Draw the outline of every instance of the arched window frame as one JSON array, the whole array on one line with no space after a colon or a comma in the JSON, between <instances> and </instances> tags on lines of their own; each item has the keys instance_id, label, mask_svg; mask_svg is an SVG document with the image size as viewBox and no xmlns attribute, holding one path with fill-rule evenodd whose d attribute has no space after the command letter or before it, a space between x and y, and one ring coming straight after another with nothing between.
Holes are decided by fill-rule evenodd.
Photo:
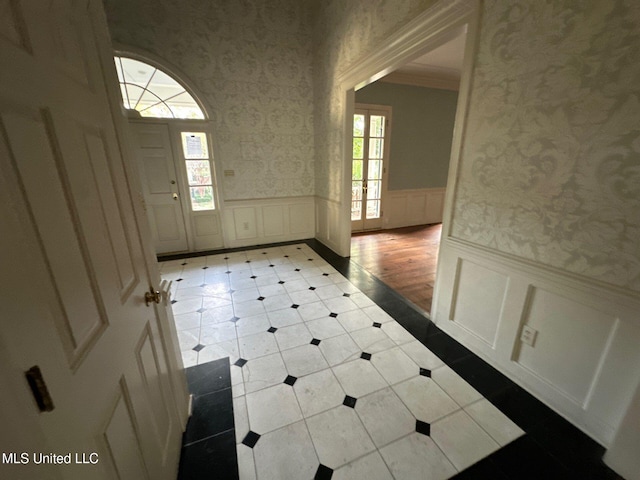
<instances>
[{"instance_id":1,"label":"arched window frame","mask_svg":"<svg viewBox=\"0 0 640 480\"><path fill-rule=\"evenodd\" d=\"M149 93L158 99L158 104L163 104L173 114L170 116L143 116L143 118L155 118L185 120L208 121L209 117L206 109L203 105L198 96L183 78L187 78L182 74L173 66L168 66L166 62L156 58L151 54L147 53L141 54L124 48L114 50L114 61L121 57L135 60L144 63L168 76L178 84L193 100L202 114L202 118L195 118L175 116L170 106L166 102L177 95L168 98L162 99L155 93L147 88L148 84L144 87L137 84L132 84L139 88ZM123 84L118 74L119 81L119 85ZM127 98L127 103L131 104L131 100ZM123 98L123 106L125 100ZM133 109L126 109L130 111Z\"/></svg>"}]
</instances>

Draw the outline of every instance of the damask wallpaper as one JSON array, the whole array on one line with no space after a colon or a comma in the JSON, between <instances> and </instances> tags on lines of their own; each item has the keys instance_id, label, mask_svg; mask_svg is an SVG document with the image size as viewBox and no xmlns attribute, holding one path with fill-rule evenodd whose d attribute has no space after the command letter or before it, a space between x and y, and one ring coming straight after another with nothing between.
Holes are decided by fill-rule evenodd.
<instances>
[{"instance_id":1,"label":"damask wallpaper","mask_svg":"<svg viewBox=\"0 0 640 480\"><path fill-rule=\"evenodd\" d=\"M572 0L485 1L481 33L455 200L452 235L471 242L635 291L640 291L640 72L640 4L633 0L590 1Z\"/></svg>"},{"instance_id":2,"label":"damask wallpaper","mask_svg":"<svg viewBox=\"0 0 640 480\"><path fill-rule=\"evenodd\" d=\"M201 96L214 125L214 151L224 170L235 170L235 176L220 178L224 200L312 195L314 190L313 82L311 65L312 47L310 4L309 0L104 0L112 40L117 43L151 53L178 68Z\"/></svg>"}]
</instances>

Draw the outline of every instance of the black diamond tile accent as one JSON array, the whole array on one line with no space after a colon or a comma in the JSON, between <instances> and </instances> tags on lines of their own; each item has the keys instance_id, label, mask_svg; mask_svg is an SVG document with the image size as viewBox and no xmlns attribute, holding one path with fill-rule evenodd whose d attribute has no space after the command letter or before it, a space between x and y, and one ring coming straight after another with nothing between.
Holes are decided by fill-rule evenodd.
<instances>
[{"instance_id":1,"label":"black diamond tile accent","mask_svg":"<svg viewBox=\"0 0 640 480\"><path fill-rule=\"evenodd\" d=\"M171 304L174 304L178 302L175 300L171 300Z\"/></svg>"},{"instance_id":2,"label":"black diamond tile accent","mask_svg":"<svg viewBox=\"0 0 640 480\"><path fill-rule=\"evenodd\" d=\"M278 284L282 284L280 285L285 284L285 281L280 280L278 283Z\"/></svg>"},{"instance_id":3,"label":"black diamond tile accent","mask_svg":"<svg viewBox=\"0 0 640 480\"><path fill-rule=\"evenodd\" d=\"M270 333L275 333L277 330L277 328L275 327L270 327L267 331Z\"/></svg>"},{"instance_id":4,"label":"black diamond tile accent","mask_svg":"<svg viewBox=\"0 0 640 480\"><path fill-rule=\"evenodd\" d=\"M297 247L298 251L299 250L303 249L301 247Z\"/></svg>"},{"instance_id":5,"label":"black diamond tile accent","mask_svg":"<svg viewBox=\"0 0 640 480\"><path fill-rule=\"evenodd\" d=\"M318 467L318 468L314 477L314 480L330 480L332 477L333 473L333 469L322 464L321 463Z\"/></svg>"},{"instance_id":6,"label":"black diamond tile accent","mask_svg":"<svg viewBox=\"0 0 640 480\"><path fill-rule=\"evenodd\" d=\"M254 279L258 278L256 277L258 276L253 275L249 278Z\"/></svg>"},{"instance_id":7,"label":"black diamond tile accent","mask_svg":"<svg viewBox=\"0 0 640 480\"><path fill-rule=\"evenodd\" d=\"M297 304L293 304L292 303L291 308L295 309L299 308L299 305Z\"/></svg>"},{"instance_id":8,"label":"black diamond tile accent","mask_svg":"<svg viewBox=\"0 0 640 480\"><path fill-rule=\"evenodd\" d=\"M284 258L289 258L289 256L288 255L284 255Z\"/></svg>"},{"instance_id":9,"label":"black diamond tile accent","mask_svg":"<svg viewBox=\"0 0 640 480\"><path fill-rule=\"evenodd\" d=\"M206 311L206 309L205 308L201 308L197 310L198 313L202 313Z\"/></svg>"},{"instance_id":10,"label":"black diamond tile accent","mask_svg":"<svg viewBox=\"0 0 640 480\"><path fill-rule=\"evenodd\" d=\"M297 377L289 375L288 375L284 381L284 383L290 386L293 386L297 380Z\"/></svg>"},{"instance_id":11,"label":"black diamond tile accent","mask_svg":"<svg viewBox=\"0 0 640 480\"><path fill-rule=\"evenodd\" d=\"M232 272L228 270L229 271L224 272L227 274L231 274Z\"/></svg>"},{"instance_id":12,"label":"black diamond tile accent","mask_svg":"<svg viewBox=\"0 0 640 480\"><path fill-rule=\"evenodd\" d=\"M366 352L362 352L360 358L367 360L371 360L372 354Z\"/></svg>"},{"instance_id":13,"label":"black diamond tile accent","mask_svg":"<svg viewBox=\"0 0 640 480\"><path fill-rule=\"evenodd\" d=\"M312 286L308 288L310 289L309 290L313 291L314 290L317 288Z\"/></svg>"},{"instance_id":14,"label":"black diamond tile accent","mask_svg":"<svg viewBox=\"0 0 640 480\"><path fill-rule=\"evenodd\" d=\"M420 368L420 375L423 376L427 377L431 377L431 371L428 369Z\"/></svg>"},{"instance_id":15,"label":"black diamond tile accent","mask_svg":"<svg viewBox=\"0 0 640 480\"><path fill-rule=\"evenodd\" d=\"M199 352L206 347L204 346L206 345L199 344L192 348L193 351Z\"/></svg>"},{"instance_id":16,"label":"black diamond tile accent","mask_svg":"<svg viewBox=\"0 0 640 480\"><path fill-rule=\"evenodd\" d=\"M232 289L231 289L227 292L230 294L232 294L236 291Z\"/></svg>"},{"instance_id":17,"label":"black diamond tile accent","mask_svg":"<svg viewBox=\"0 0 640 480\"><path fill-rule=\"evenodd\" d=\"M252 431L249 431L242 441L242 443L250 448L254 447L258 441L260 437L260 435Z\"/></svg>"},{"instance_id":18,"label":"black diamond tile accent","mask_svg":"<svg viewBox=\"0 0 640 480\"><path fill-rule=\"evenodd\" d=\"M235 316L231 318L230 321L235 323L240 320L240 318Z\"/></svg>"},{"instance_id":19,"label":"black diamond tile accent","mask_svg":"<svg viewBox=\"0 0 640 480\"><path fill-rule=\"evenodd\" d=\"M381 328L382 324L378 322L374 322L373 325L373 327L380 328Z\"/></svg>"},{"instance_id":20,"label":"black diamond tile accent","mask_svg":"<svg viewBox=\"0 0 640 480\"><path fill-rule=\"evenodd\" d=\"M209 268L208 266L201 267L203 268L201 269L205 270Z\"/></svg>"},{"instance_id":21,"label":"black diamond tile accent","mask_svg":"<svg viewBox=\"0 0 640 480\"><path fill-rule=\"evenodd\" d=\"M184 279L180 278L175 280L177 281L175 282L180 282Z\"/></svg>"},{"instance_id":22,"label":"black diamond tile accent","mask_svg":"<svg viewBox=\"0 0 640 480\"><path fill-rule=\"evenodd\" d=\"M299 268L296 268L294 271L298 272L301 271Z\"/></svg>"},{"instance_id":23,"label":"black diamond tile accent","mask_svg":"<svg viewBox=\"0 0 640 480\"><path fill-rule=\"evenodd\" d=\"M357 400L357 399L353 397L346 395L342 404L351 408L355 408L355 407Z\"/></svg>"},{"instance_id":24,"label":"black diamond tile accent","mask_svg":"<svg viewBox=\"0 0 640 480\"><path fill-rule=\"evenodd\" d=\"M352 295L348 293L344 293L343 296L344 297L349 297Z\"/></svg>"},{"instance_id":25,"label":"black diamond tile accent","mask_svg":"<svg viewBox=\"0 0 640 480\"><path fill-rule=\"evenodd\" d=\"M416 432L428 436L430 436L430 425L429 423L418 420L416 422Z\"/></svg>"},{"instance_id":26,"label":"black diamond tile accent","mask_svg":"<svg viewBox=\"0 0 640 480\"><path fill-rule=\"evenodd\" d=\"M275 267L275 265L271 264L270 263L269 267Z\"/></svg>"},{"instance_id":27,"label":"black diamond tile accent","mask_svg":"<svg viewBox=\"0 0 640 480\"><path fill-rule=\"evenodd\" d=\"M335 318L339 315L338 314L333 312L329 314L330 317Z\"/></svg>"},{"instance_id":28,"label":"black diamond tile accent","mask_svg":"<svg viewBox=\"0 0 640 480\"><path fill-rule=\"evenodd\" d=\"M205 287L206 285L206 283L204 283L199 286L201 287Z\"/></svg>"},{"instance_id":29,"label":"black diamond tile accent","mask_svg":"<svg viewBox=\"0 0 640 480\"><path fill-rule=\"evenodd\" d=\"M266 252L262 252L263 255L266 255L268 253Z\"/></svg>"},{"instance_id":30,"label":"black diamond tile accent","mask_svg":"<svg viewBox=\"0 0 640 480\"><path fill-rule=\"evenodd\" d=\"M249 260L245 261L245 263L252 263L250 262L252 261Z\"/></svg>"},{"instance_id":31,"label":"black diamond tile accent","mask_svg":"<svg viewBox=\"0 0 640 480\"><path fill-rule=\"evenodd\" d=\"M311 258L309 258L308 261L313 261L313 259Z\"/></svg>"},{"instance_id":32,"label":"black diamond tile accent","mask_svg":"<svg viewBox=\"0 0 640 480\"><path fill-rule=\"evenodd\" d=\"M225 255L224 259L227 260L230 258L226 256Z\"/></svg>"},{"instance_id":33,"label":"black diamond tile accent","mask_svg":"<svg viewBox=\"0 0 640 480\"><path fill-rule=\"evenodd\" d=\"M325 276L329 276L330 274L328 273L324 273L321 275Z\"/></svg>"},{"instance_id":34,"label":"black diamond tile accent","mask_svg":"<svg viewBox=\"0 0 640 480\"><path fill-rule=\"evenodd\" d=\"M257 298L257 300L262 301L266 298L262 296L261 296Z\"/></svg>"},{"instance_id":35,"label":"black diamond tile accent","mask_svg":"<svg viewBox=\"0 0 640 480\"><path fill-rule=\"evenodd\" d=\"M184 266L188 264L189 263L185 262L180 265Z\"/></svg>"},{"instance_id":36,"label":"black diamond tile accent","mask_svg":"<svg viewBox=\"0 0 640 480\"><path fill-rule=\"evenodd\" d=\"M241 367L243 367L248 361L246 359L240 358L235 362L234 361L234 365Z\"/></svg>"},{"instance_id":37,"label":"black diamond tile accent","mask_svg":"<svg viewBox=\"0 0 640 480\"><path fill-rule=\"evenodd\" d=\"M313 338L310 343L310 344L315 345L316 345L316 346L320 344L321 340L314 338Z\"/></svg>"}]
</instances>

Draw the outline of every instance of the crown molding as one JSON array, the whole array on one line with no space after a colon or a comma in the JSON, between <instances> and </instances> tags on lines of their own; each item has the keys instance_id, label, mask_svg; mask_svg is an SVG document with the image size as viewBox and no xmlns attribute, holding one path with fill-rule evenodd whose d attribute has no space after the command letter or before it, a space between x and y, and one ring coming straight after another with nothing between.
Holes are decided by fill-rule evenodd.
<instances>
[{"instance_id":1,"label":"crown molding","mask_svg":"<svg viewBox=\"0 0 640 480\"><path fill-rule=\"evenodd\" d=\"M460 79L456 77L447 77L424 74L401 72L393 72L379 79L378 81L393 84L398 84L422 87L455 91L459 91Z\"/></svg>"}]
</instances>

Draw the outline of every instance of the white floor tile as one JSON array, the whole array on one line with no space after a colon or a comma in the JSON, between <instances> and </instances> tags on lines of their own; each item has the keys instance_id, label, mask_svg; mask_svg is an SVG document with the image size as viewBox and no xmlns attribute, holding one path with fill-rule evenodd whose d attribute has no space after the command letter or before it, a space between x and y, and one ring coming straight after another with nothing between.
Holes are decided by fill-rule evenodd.
<instances>
[{"instance_id":1,"label":"white floor tile","mask_svg":"<svg viewBox=\"0 0 640 480\"><path fill-rule=\"evenodd\" d=\"M246 394L246 400L250 429L255 432L261 435L298 421L302 419L302 415L293 388L290 386L282 383L265 389Z\"/></svg>"},{"instance_id":2,"label":"white floor tile","mask_svg":"<svg viewBox=\"0 0 640 480\"><path fill-rule=\"evenodd\" d=\"M427 423L431 423L461 408L432 380L426 377L420 376L416 376L404 382L393 386L394 390L417 419Z\"/></svg>"},{"instance_id":3,"label":"white floor tile","mask_svg":"<svg viewBox=\"0 0 640 480\"><path fill-rule=\"evenodd\" d=\"M355 409L374 443L379 448L415 431L417 421L396 394L391 388L388 387L357 399Z\"/></svg>"},{"instance_id":4,"label":"white floor tile","mask_svg":"<svg viewBox=\"0 0 640 480\"><path fill-rule=\"evenodd\" d=\"M315 339L316 338L322 340L344 334L346 333L344 329L339 322L335 318L326 316L326 317L305 322L307 327Z\"/></svg>"},{"instance_id":5,"label":"white floor tile","mask_svg":"<svg viewBox=\"0 0 640 480\"><path fill-rule=\"evenodd\" d=\"M310 374L329 367L323 355L316 345L307 344L290 349L282 351L281 354L286 366L288 373L293 376L298 377Z\"/></svg>"},{"instance_id":6,"label":"white floor tile","mask_svg":"<svg viewBox=\"0 0 640 480\"><path fill-rule=\"evenodd\" d=\"M309 344L313 337L304 323L299 323L294 325L277 329L274 335L280 350L283 351L295 347Z\"/></svg>"},{"instance_id":7,"label":"white floor tile","mask_svg":"<svg viewBox=\"0 0 640 480\"><path fill-rule=\"evenodd\" d=\"M236 442L241 442L244 437L246 436L249 431L249 423L245 396L240 396L233 399L233 406L234 424L236 435Z\"/></svg>"},{"instance_id":8,"label":"white floor tile","mask_svg":"<svg viewBox=\"0 0 640 480\"><path fill-rule=\"evenodd\" d=\"M444 365L431 371L431 378L450 396L461 406L465 406L478 400L484 397L474 389L448 366Z\"/></svg>"},{"instance_id":9,"label":"white floor tile","mask_svg":"<svg viewBox=\"0 0 640 480\"><path fill-rule=\"evenodd\" d=\"M282 294L266 297L262 302L266 311L269 312L290 308L294 303L288 294Z\"/></svg>"},{"instance_id":10,"label":"white floor tile","mask_svg":"<svg viewBox=\"0 0 640 480\"><path fill-rule=\"evenodd\" d=\"M199 337L200 331L199 327L194 329L186 330L179 330L177 333L179 343L181 351L185 351L193 349L199 342Z\"/></svg>"},{"instance_id":11,"label":"white floor tile","mask_svg":"<svg viewBox=\"0 0 640 480\"><path fill-rule=\"evenodd\" d=\"M368 307L363 308L362 311L370 317L373 322L385 323L393 320L394 319L383 310L383 309L376 305L373 305Z\"/></svg>"},{"instance_id":12,"label":"white floor tile","mask_svg":"<svg viewBox=\"0 0 640 480\"><path fill-rule=\"evenodd\" d=\"M442 480L448 479L457 473L456 469L430 437L418 433L414 433L380 449L380 452L391 472L396 480L414 480L419 479Z\"/></svg>"},{"instance_id":13,"label":"white floor tile","mask_svg":"<svg viewBox=\"0 0 640 480\"><path fill-rule=\"evenodd\" d=\"M341 405L345 397L345 393L336 378L331 369L325 369L298 379L293 387L299 402L304 418L309 417L337 406Z\"/></svg>"},{"instance_id":14,"label":"white floor tile","mask_svg":"<svg viewBox=\"0 0 640 480\"><path fill-rule=\"evenodd\" d=\"M300 315L304 321L308 321L316 319L328 317L331 312L328 309L321 301L311 303L299 305L298 311Z\"/></svg>"},{"instance_id":15,"label":"white floor tile","mask_svg":"<svg viewBox=\"0 0 640 480\"><path fill-rule=\"evenodd\" d=\"M352 338L360 348L363 351L369 353L375 353L390 349L397 345L386 335L382 329L369 326L370 327L350 332Z\"/></svg>"},{"instance_id":16,"label":"white floor tile","mask_svg":"<svg viewBox=\"0 0 640 480\"><path fill-rule=\"evenodd\" d=\"M312 479L316 473L319 463L308 431L304 422L298 422L261 436L253 450L256 468L260 473L259 480Z\"/></svg>"},{"instance_id":17,"label":"white floor tile","mask_svg":"<svg viewBox=\"0 0 640 480\"><path fill-rule=\"evenodd\" d=\"M374 451L375 447L354 410L341 404L340 406L306 419L307 425L321 463L331 468L335 469L367 453Z\"/></svg>"},{"instance_id":18,"label":"white floor tile","mask_svg":"<svg viewBox=\"0 0 640 480\"><path fill-rule=\"evenodd\" d=\"M271 355L248 361L242 368L244 380L244 386L247 393L253 392L261 389L278 384L283 382L288 374L280 353L276 353Z\"/></svg>"},{"instance_id":19,"label":"white floor tile","mask_svg":"<svg viewBox=\"0 0 640 480\"><path fill-rule=\"evenodd\" d=\"M278 346L274 337L273 334L265 331L257 334L242 337L238 339L238 342L240 350L240 356L245 359L249 360L275 353L279 351Z\"/></svg>"},{"instance_id":20,"label":"white floor tile","mask_svg":"<svg viewBox=\"0 0 640 480\"><path fill-rule=\"evenodd\" d=\"M405 344L417 340L411 334L398 323L395 321L382 324L381 328L387 335L390 338L398 345Z\"/></svg>"},{"instance_id":21,"label":"white floor tile","mask_svg":"<svg viewBox=\"0 0 640 480\"><path fill-rule=\"evenodd\" d=\"M341 296L337 297L330 298L323 300L328 309L332 312L340 314L346 312L355 310L359 307L348 297Z\"/></svg>"},{"instance_id":22,"label":"white floor tile","mask_svg":"<svg viewBox=\"0 0 640 480\"><path fill-rule=\"evenodd\" d=\"M524 434L524 431L520 428L498 409L487 400L483 399L464 407L464 411L474 419L499 445L503 446L509 443Z\"/></svg>"},{"instance_id":23,"label":"white floor tile","mask_svg":"<svg viewBox=\"0 0 640 480\"><path fill-rule=\"evenodd\" d=\"M400 347L419 367L432 370L441 366L444 365L444 362L419 341L415 340L404 344Z\"/></svg>"},{"instance_id":24,"label":"white floor tile","mask_svg":"<svg viewBox=\"0 0 640 480\"><path fill-rule=\"evenodd\" d=\"M419 374L419 368L398 346L394 348L373 354L371 362L389 384L395 384Z\"/></svg>"},{"instance_id":25,"label":"white floor tile","mask_svg":"<svg viewBox=\"0 0 640 480\"><path fill-rule=\"evenodd\" d=\"M349 360L357 358L360 356L361 351L348 334L332 337L321 341L319 347L330 366L334 366Z\"/></svg>"},{"instance_id":26,"label":"white floor tile","mask_svg":"<svg viewBox=\"0 0 640 480\"><path fill-rule=\"evenodd\" d=\"M372 327L373 323L371 319L359 309L350 311L339 314L337 318L341 325L349 332L367 328Z\"/></svg>"},{"instance_id":27,"label":"white floor tile","mask_svg":"<svg viewBox=\"0 0 640 480\"><path fill-rule=\"evenodd\" d=\"M232 305L227 305L229 306L225 306L212 309L208 309L202 313L201 326L205 326L215 324L217 323L230 321L234 316L234 310Z\"/></svg>"},{"instance_id":28,"label":"white floor tile","mask_svg":"<svg viewBox=\"0 0 640 480\"><path fill-rule=\"evenodd\" d=\"M387 382L384 379L373 366L370 361L362 359L358 359L353 361L341 364L333 367L333 371L345 392L352 397L358 398L388 386Z\"/></svg>"},{"instance_id":29,"label":"white floor tile","mask_svg":"<svg viewBox=\"0 0 640 480\"><path fill-rule=\"evenodd\" d=\"M201 314L197 312L193 312L180 315L175 315L174 318L177 331L183 330L198 329L200 328Z\"/></svg>"},{"instance_id":30,"label":"white floor tile","mask_svg":"<svg viewBox=\"0 0 640 480\"><path fill-rule=\"evenodd\" d=\"M222 358L229 357L230 363L234 363L238 359L239 353L238 344L237 340L230 340L211 345L208 345L198 353L198 364L204 363Z\"/></svg>"},{"instance_id":31,"label":"white floor tile","mask_svg":"<svg viewBox=\"0 0 640 480\"><path fill-rule=\"evenodd\" d=\"M333 473L332 480L353 480L357 479L376 480L394 480L382 458L378 452L373 452L350 463L338 469Z\"/></svg>"},{"instance_id":32,"label":"white floor tile","mask_svg":"<svg viewBox=\"0 0 640 480\"><path fill-rule=\"evenodd\" d=\"M236 446L237 450L239 480L257 480L254 458L252 449L248 447L241 443Z\"/></svg>"},{"instance_id":33,"label":"white floor tile","mask_svg":"<svg viewBox=\"0 0 640 480\"><path fill-rule=\"evenodd\" d=\"M457 469L461 471L498 449L499 445L468 415L463 411L458 411L436 422L431 425L431 437Z\"/></svg>"},{"instance_id":34,"label":"white floor tile","mask_svg":"<svg viewBox=\"0 0 640 480\"><path fill-rule=\"evenodd\" d=\"M272 326L277 328L281 328L289 326L303 322L302 318L296 309L292 308L286 308L284 309L271 312L269 311L267 315Z\"/></svg>"},{"instance_id":35,"label":"white floor tile","mask_svg":"<svg viewBox=\"0 0 640 480\"><path fill-rule=\"evenodd\" d=\"M235 323L237 333L238 337L243 337L259 333L266 332L271 326L267 315L266 313L242 318Z\"/></svg>"},{"instance_id":36,"label":"white floor tile","mask_svg":"<svg viewBox=\"0 0 640 480\"><path fill-rule=\"evenodd\" d=\"M252 316L265 313L266 311L261 301L258 301L257 299L250 301L234 304L235 317L236 316L240 318Z\"/></svg>"},{"instance_id":37,"label":"white floor tile","mask_svg":"<svg viewBox=\"0 0 640 480\"><path fill-rule=\"evenodd\" d=\"M202 327L200 335L200 344L207 345L216 344L225 341L233 340L237 338L235 324L232 322L222 322Z\"/></svg>"}]
</instances>

